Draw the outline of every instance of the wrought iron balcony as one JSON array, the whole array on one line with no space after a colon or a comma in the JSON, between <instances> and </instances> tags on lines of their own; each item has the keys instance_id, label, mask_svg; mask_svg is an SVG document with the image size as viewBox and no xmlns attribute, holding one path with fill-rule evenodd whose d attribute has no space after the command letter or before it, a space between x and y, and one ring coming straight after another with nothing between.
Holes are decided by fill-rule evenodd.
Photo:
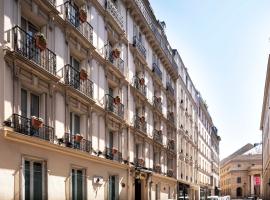
<instances>
[{"instance_id":1,"label":"wrought iron balcony","mask_svg":"<svg viewBox=\"0 0 270 200\"><path fill-rule=\"evenodd\" d=\"M174 177L174 173L173 169L168 169L167 172L167 176L170 177Z\"/></svg>"},{"instance_id":2,"label":"wrought iron balcony","mask_svg":"<svg viewBox=\"0 0 270 200\"><path fill-rule=\"evenodd\" d=\"M137 48L140 53L141 53L144 58L146 58L146 49L145 48L137 36L133 36L133 46Z\"/></svg>"},{"instance_id":3,"label":"wrought iron balcony","mask_svg":"<svg viewBox=\"0 0 270 200\"><path fill-rule=\"evenodd\" d=\"M87 139L81 138L77 139L76 135L74 135L70 133L65 133L64 139L62 142L62 138L58 139L58 143L61 145L64 144L65 146L66 147L80 150L84 152L90 153L92 149L92 145L91 141L85 140Z\"/></svg>"},{"instance_id":4,"label":"wrought iron balcony","mask_svg":"<svg viewBox=\"0 0 270 200\"><path fill-rule=\"evenodd\" d=\"M90 98L93 98L93 82L87 78L87 74L86 77L81 75L85 73L84 70L79 71L69 64L67 65L65 65L63 69L64 81L65 84L79 91Z\"/></svg>"},{"instance_id":5,"label":"wrought iron balcony","mask_svg":"<svg viewBox=\"0 0 270 200\"><path fill-rule=\"evenodd\" d=\"M80 9L72 5L71 1L68 1L62 5L61 10L61 15L62 13L64 15L64 19L68 21L73 26L89 41L93 44L93 28L87 21L83 22L80 21Z\"/></svg>"},{"instance_id":6,"label":"wrought iron balcony","mask_svg":"<svg viewBox=\"0 0 270 200\"><path fill-rule=\"evenodd\" d=\"M175 95L175 92L171 84L172 83L167 82L166 84L166 88L169 93L173 96Z\"/></svg>"},{"instance_id":7,"label":"wrought iron balcony","mask_svg":"<svg viewBox=\"0 0 270 200\"><path fill-rule=\"evenodd\" d=\"M141 167L141 168L145 166L145 162L143 158L134 158L134 162L136 167Z\"/></svg>"},{"instance_id":8,"label":"wrought iron balcony","mask_svg":"<svg viewBox=\"0 0 270 200\"><path fill-rule=\"evenodd\" d=\"M161 81L162 79L162 72L159 67L156 63L153 63L153 67L152 71L158 76Z\"/></svg>"},{"instance_id":9,"label":"wrought iron balcony","mask_svg":"<svg viewBox=\"0 0 270 200\"><path fill-rule=\"evenodd\" d=\"M146 90L145 79L143 78L139 78L138 76L134 76L133 81L133 86L138 90L146 97Z\"/></svg>"},{"instance_id":10,"label":"wrought iron balcony","mask_svg":"<svg viewBox=\"0 0 270 200\"><path fill-rule=\"evenodd\" d=\"M123 30L124 24L124 22L123 17L119 11L116 7L116 5L110 0L106 0L105 3L105 7L107 11L114 19Z\"/></svg>"},{"instance_id":11,"label":"wrought iron balcony","mask_svg":"<svg viewBox=\"0 0 270 200\"><path fill-rule=\"evenodd\" d=\"M106 158L111 160L115 160L121 162L122 162L122 153L117 150L118 149L106 147Z\"/></svg>"},{"instance_id":12,"label":"wrought iron balcony","mask_svg":"<svg viewBox=\"0 0 270 200\"><path fill-rule=\"evenodd\" d=\"M116 50L112 50L110 46L107 43L104 47L105 51L105 56L106 60L107 60L111 63L119 70L123 73L124 73L124 60L119 57L116 56L114 52Z\"/></svg>"},{"instance_id":13,"label":"wrought iron balcony","mask_svg":"<svg viewBox=\"0 0 270 200\"><path fill-rule=\"evenodd\" d=\"M172 151L175 151L175 140L171 139L168 139L167 144L168 149Z\"/></svg>"},{"instance_id":14,"label":"wrought iron balcony","mask_svg":"<svg viewBox=\"0 0 270 200\"><path fill-rule=\"evenodd\" d=\"M55 0L47 0L49 3L55 7Z\"/></svg>"},{"instance_id":15,"label":"wrought iron balcony","mask_svg":"<svg viewBox=\"0 0 270 200\"><path fill-rule=\"evenodd\" d=\"M147 124L145 120L145 117L144 116L140 117L137 115L136 114L134 124L135 128L145 133L146 133L147 128Z\"/></svg>"},{"instance_id":16,"label":"wrought iron balcony","mask_svg":"<svg viewBox=\"0 0 270 200\"><path fill-rule=\"evenodd\" d=\"M106 94L105 97L105 101L106 103L105 108L108 112L109 111L122 118L124 117L124 105L118 101L117 100L118 97L114 97L108 94Z\"/></svg>"},{"instance_id":17,"label":"wrought iron balcony","mask_svg":"<svg viewBox=\"0 0 270 200\"><path fill-rule=\"evenodd\" d=\"M155 108L156 109L161 113L162 113L162 102L161 97L154 96L153 105Z\"/></svg>"},{"instance_id":18,"label":"wrought iron balcony","mask_svg":"<svg viewBox=\"0 0 270 200\"><path fill-rule=\"evenodd\" d=\"M31 118L24 117L20 115L16 114L13 114L9 119L4 122L4 126L10 127L14 129L15 132L29 136L36 137L40 139L48 141L53 143L55 138L54 132L54 128L42 123L43 124L39 127L36 126Z\"/></svg>"},{"instance_id":19,"label":"wrought iron balcony","mask_svg":"<svg viewBox=\"0 0 270 200\"><path fill-rule=\"evenodd\" d=\"M154 170L153 168L154 172L159 173L161 173L161 165L159 164L154 164Z\"/></svg>"},{"instance_id":20,"label":"wrought iron balcony","mask_svg":"<svg viewBox=\"0 0 270 200\"><path fill-rule=\"evenodd\" d=\"M157 143L163 144L163 136L162 138L163 134L162 136L162 132L163 131L154 129L154 136L153 137L154 141L159 142Z\"/></svg>"},{"instance_id":21,"label":"wrought iron balcony","mask_svg":"<svg viewBox=\"0 0 270 200\"><path fill-rule=\"evenodd\" d=\"M175 122L174 113L169 111L168 110L167 117L167 118L170 122L174 123Z\"/></svg>"},{"instance_id":22,"label":"wrought iron balcony","mask_svg":"<svg viewBox=\"0 0 270 200\"><path fill-rule=\"evenodd\" d=\"M24 30L18 26L16 26L12 29L13 39L14 51L20 54L29 60L33 62L48 72L54 75L56 75L56 54L52 51L47 48L45 50L41 50L41 49L37 47L37 43L36 38L28 33Z\"/></svg>"}]
</instances>

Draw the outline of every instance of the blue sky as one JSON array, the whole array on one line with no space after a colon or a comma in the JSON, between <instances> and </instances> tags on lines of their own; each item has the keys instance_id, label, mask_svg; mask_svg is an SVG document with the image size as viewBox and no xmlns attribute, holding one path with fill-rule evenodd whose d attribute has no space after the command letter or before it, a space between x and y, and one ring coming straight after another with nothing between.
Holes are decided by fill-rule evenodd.
<instances>
[{"instance_id":1,"label":"blue sky","mask_svg":"<svg viewBox=\"0 0 270 200\"><path fill-rule=\"evenodd\" d=\"M196 87L201 93L208 105L210 113L222 139L220 146L220 155L221 159L229 155L239 148L247 143L261 142L261 132L259 129L262 103L264 86L268 56L270 48L270 1L268 0L154 0L150 0L151 5L157 18L166 22L166 33L172 47L178 50L185 64Z\"/></svg>"}]
</instances>

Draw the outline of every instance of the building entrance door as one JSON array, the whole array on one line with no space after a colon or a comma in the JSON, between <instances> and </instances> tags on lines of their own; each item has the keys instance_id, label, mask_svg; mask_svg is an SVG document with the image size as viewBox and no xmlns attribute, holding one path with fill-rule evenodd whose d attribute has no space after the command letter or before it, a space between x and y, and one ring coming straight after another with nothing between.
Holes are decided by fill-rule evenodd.
<instances>
[{"instance_id":1,"label":"building entrance door","mask_svg":"<svg viewBox=\"0 0 270 200\"><path fill-rule=\"evenodd\" d=\"M135 200L141 200L141 191L142 193L141 188L141 180L139 179L135 179Z\"/></svg>"}]
</instances>

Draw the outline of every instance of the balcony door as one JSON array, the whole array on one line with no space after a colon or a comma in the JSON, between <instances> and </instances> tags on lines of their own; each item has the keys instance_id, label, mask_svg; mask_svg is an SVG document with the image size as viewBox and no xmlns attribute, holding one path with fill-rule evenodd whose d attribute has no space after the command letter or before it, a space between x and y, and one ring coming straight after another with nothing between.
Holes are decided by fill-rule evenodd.
<instances>
[{"instance_id":1,"label":"balcony door","mask_svg":"<svg viewBox=\"0 0 270 200\"><path fill-rule=\"evenodd\" d=\"M21 90L21 115L26 118L30 118L32 116L40 117L40 97L37 95L27 91L28 90L22 89Z\"/></svg>"},{"instance_id":2,"label":"balcony door","mask_svg":"<svg viewBox=\"0 0 270 200\"><path fill-rule=\"evenodd\" d=\"M72 86L77 89L80 87L80 62L75 58L71 56L70 57L70 66L71 64L70 73L70 81Z\"/></svg>"},{"instance_id":3,"label":"balcony door","mask_svg":"<svg viewBox=\"0 0 270 200\"><path fill-rule=\"evenodd\" d=\"M80 117L79 115L72 112L70 112L70 132L72 135L79 134L80 134Z\"/></svg>"}]
</instances>

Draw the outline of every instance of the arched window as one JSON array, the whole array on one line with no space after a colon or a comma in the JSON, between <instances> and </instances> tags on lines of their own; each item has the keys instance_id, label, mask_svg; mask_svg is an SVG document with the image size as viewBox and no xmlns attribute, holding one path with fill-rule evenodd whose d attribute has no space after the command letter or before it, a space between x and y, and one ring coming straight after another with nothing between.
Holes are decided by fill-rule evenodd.
<instances>
[{"instance_id":1,"label":"arched window","mask_svg":"<svg viewBox=\"0 0 270 200\"><path fill-rule=\"evenodd\" d=\"M240 187L238 187L236 191L237 195L237 197L242 197L242 188Z\"/></svg>"}]
</instances>

